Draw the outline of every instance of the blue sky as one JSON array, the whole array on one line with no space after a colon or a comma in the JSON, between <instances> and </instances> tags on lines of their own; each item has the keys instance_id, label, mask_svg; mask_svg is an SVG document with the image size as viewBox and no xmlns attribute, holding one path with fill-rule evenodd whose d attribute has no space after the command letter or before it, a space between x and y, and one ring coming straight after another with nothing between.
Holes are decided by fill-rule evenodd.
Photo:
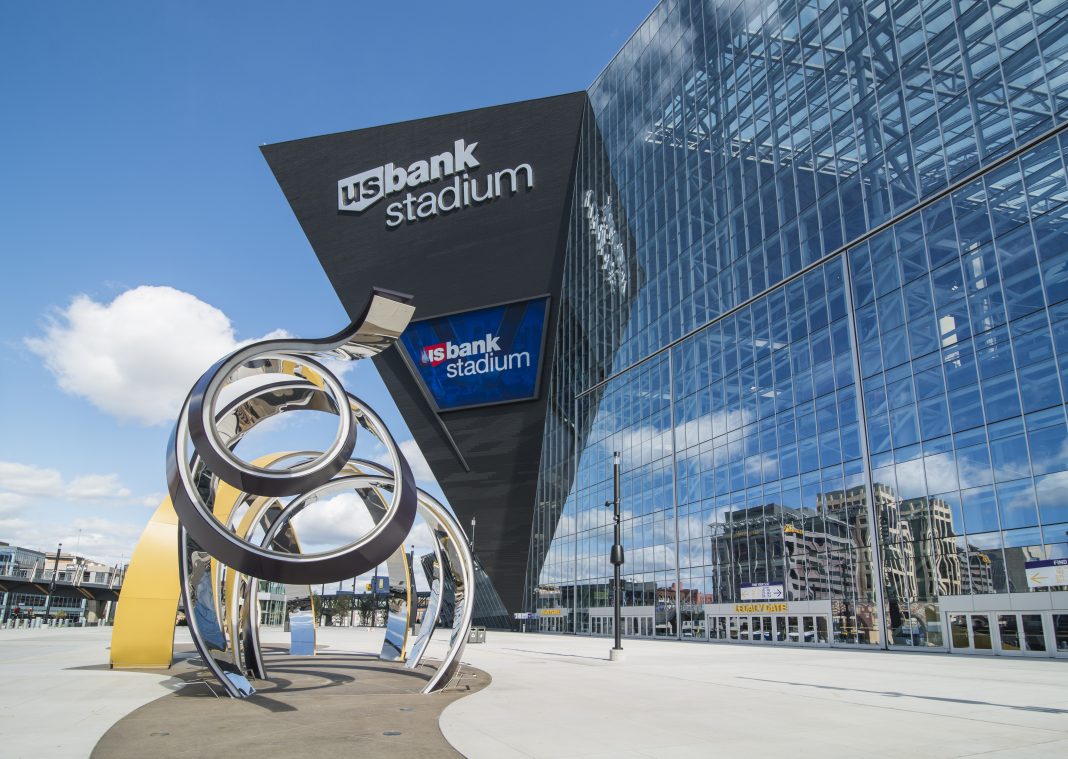
<instances>
[{"instance_id":1,"label":"blue sky","mask_svg":"<svg viewBox=\"0 0 1068 759\"><path fill-rule=\"evenodd\" d=\"M585 89L654 5L652 0L602 0L586 2L344 3L9 3L0 8L0 204L1 318L0 323L0 539L49 550L61 539L67 548L111 562L128 555L164 489L164 454L175 398L189 371L235 344L280 330L296 336L323 336L348 321L260 153L262 144ZM400 419L372 367L358 366L345 382L401 430ZM284 432L321 440L331 430L294 425Z\"/></svg>"}]
</instances>

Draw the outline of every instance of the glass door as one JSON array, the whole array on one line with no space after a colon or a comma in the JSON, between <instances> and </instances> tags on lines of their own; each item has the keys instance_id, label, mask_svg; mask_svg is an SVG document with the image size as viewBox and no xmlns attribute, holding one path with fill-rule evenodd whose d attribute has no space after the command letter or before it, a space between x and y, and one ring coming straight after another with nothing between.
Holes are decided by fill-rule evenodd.
<instances>
[{"instance_id":1,"label":"glass door","mask_svg":"<svg viewBox=\"0 0 1068 759\"><path fill-rule=\"evenodd\" d=\"M1042 613L1027 613L1005 612L997 613L998 653L1010 655L1048 656L1046 632Z\"/></svg>"},{"instance_id":2,"label":"glass door","mask_svg":"<svg viewBox=\"0 0 1068 759\"><path fill-rule=\"evenodd\" d=\"M1053 655L1056 657L1063 657L1068 658L1068 614L1063 614L1053 613L1050 617L1052 624L1052 637Z\"/></svg>"},{"instance_id":3,"label":"glass door","mask_svg":"<svg viewBox=\"0 0 1068 759\"><path fill-rule=\"evenodd\" d=\"M983 613L948 614L951 639L951 650L957 652L994 654L994 643L991 632L990 614Z\"/></svg>"},{"instance_id":4,"label":"glass door","mask_svg":"<svg viewBox=\"0 0 1068 759\"><path fill-rule=\"evenodd\" d=\"M788 632L786 640L790 643L800 643L800 636L798 620L798 616L788 616L787 618Z\"/></svg>"}]
</instances>

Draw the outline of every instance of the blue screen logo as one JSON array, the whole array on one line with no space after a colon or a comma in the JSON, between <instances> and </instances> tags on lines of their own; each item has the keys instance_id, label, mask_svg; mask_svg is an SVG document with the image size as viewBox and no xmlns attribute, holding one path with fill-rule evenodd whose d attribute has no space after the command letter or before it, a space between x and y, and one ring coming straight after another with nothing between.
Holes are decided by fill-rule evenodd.
<instances>
[{"instance_id":1,"label":"blue screen logo","mask_svg":"<svg viewBox=\"0 0 1068 759\"><path fill-rule=\"evenodd\" d=\"M536 397L548 308L548 296L537 299L496 306L412 322L400 338L410 361L440 411L527 400Z\"/></svg>"}]
</instances>

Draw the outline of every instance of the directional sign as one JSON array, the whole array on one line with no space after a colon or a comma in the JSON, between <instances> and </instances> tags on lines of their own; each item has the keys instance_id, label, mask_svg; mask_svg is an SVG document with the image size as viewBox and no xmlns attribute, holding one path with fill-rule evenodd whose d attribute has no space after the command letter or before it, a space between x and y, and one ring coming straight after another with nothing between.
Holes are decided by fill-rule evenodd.
<instances>
[{"instance_id":1,"label":"directional sign","mask_svg":"<svg viewBox=\"0 0 1068 759\"><path fill-rule=\"evenodd\" d=\"M1053 559L1047 560L1027 561L1025 567L1029 588L1044 588L1062 586L1068 586L1068 559Z\"/></svg>"},{"instance_id":2,"label":"directional sign","mask_svg":"<svg viewBox=\"0 0 1068 759\"><path fill-rule=\"evenodd\" d=\"M784 587L782 583L743 583L740 587L741 600L746 601L769 600L782 600L784 597Z\"/></svg>"}]
</instances>

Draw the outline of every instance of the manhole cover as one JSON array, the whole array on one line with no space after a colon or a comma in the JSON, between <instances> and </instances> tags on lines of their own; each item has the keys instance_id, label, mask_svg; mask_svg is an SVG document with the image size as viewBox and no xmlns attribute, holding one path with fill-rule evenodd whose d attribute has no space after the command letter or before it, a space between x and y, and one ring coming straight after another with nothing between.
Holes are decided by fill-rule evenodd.
<instances>
[{"instance_id":1,"label":"manhole cover","mask_svg":"<svg viewBox=\"0 0 1068 759\"><path fill-rule=\"evenodd\" d=\"M401 731L397 731L392 730L388 731L384 731L383 734L385 736L398 736L402 734Z\"/></svg>"}]
</instances>

